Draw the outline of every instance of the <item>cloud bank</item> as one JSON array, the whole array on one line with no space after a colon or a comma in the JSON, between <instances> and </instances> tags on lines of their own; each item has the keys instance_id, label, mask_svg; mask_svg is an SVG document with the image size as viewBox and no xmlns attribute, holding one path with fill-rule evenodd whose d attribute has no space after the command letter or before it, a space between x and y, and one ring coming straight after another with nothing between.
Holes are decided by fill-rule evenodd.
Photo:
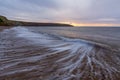
<instances>
[{"instance_id":1,"label":"cloud bank","mask_svg":"<svg viewBox=\"0 0 120 80\"><path fill-rule=\"evenodd\" d=\"M119 24L120 20L120 11L119 9L120 5L120 1L118 0L0 0L0 15L2 15L6 16L10 19L21 20L29 21L46 22L67 22L84 23L93 23L91 24L98 23L102 23Z\"/></svg>"}]
</instances>

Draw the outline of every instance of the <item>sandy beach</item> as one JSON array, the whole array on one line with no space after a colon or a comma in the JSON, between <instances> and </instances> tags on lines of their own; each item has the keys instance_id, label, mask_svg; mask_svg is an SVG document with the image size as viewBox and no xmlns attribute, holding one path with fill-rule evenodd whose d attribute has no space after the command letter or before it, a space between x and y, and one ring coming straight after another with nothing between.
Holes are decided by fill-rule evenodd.
<instances>
[{"instance_id":1,"label":"sandy beach","mask_svg":"<svg viewBox=\"0 0 120 80\"><path fill-rule=\"evenodd\" d=\"M120 78L120 44L119 46L120 40L120 36L115 34L120 34L120 33L116 31L120 28L116 29L117 28L111 29L107 32L106 32L105 28L93 28L92 27L93 31L89 28L77 28L61 27L56 28L48 27L44 28L42 27L38 28L32 27L28 28L19 26L20 27L16 27L4 29L2 27L0 34L0 80L119 80ZM110 35L111 32L115 32L111 34Z\"/></svg>"}]
</instances>

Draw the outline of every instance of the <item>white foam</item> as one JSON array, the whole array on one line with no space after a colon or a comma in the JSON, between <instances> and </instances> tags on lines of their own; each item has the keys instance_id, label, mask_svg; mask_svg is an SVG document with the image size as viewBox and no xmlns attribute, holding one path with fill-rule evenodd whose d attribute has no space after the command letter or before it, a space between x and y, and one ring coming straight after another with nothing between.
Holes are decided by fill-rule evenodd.
<instances>
[{"instance_id":1,"label":"white foam","mask_svg":"<svg viewBox=\"0 0 120 80\"><path fill-rule=\"evenodd\" d=\"M41 61L41 66L39 63L39 67L36 67L35 65L29 67L28 65L25 69L23 68L20 69L22 70L17 70L6 72L6 74L4 72L4 76L5 75L14 74L18 72L30 71L36 68L41 69L40 67L44 67L44 69L50 71L48 70L55 67L52 67L52 66L59 65L59 66L54 73L55 75L51 77L58 76L58 74L62 74L58 77L58 80L68 80L72 78L73 78L76 80L83 79L87 77L85 76L89 77L88 74L91 76L91 80L95 77L99 79L97 80L102 80L103 78L103 74L105 79L110 78L108 79L114 80L116 75L113 73L120 73L119 69L118 71L118 65L120 64L119 59L120 61L120 58L107 49L102 47L99 45L94 44L89 41L78 39L72 39L60 36L56 36L61 38L59 39L57 39L51 35L43 33L36 33L26 28L22 27L16 27L5 31L4 33L13 34L14 34L13 38L18 38L27 40L35 44L32 46L40 45L41 47L48 48L48 49L41 53L41 54L27 57L20 55L23 57L21 58L17 57L16 59L10 57L10 60L9 57L7 62L5 58L6 65L3 65L0 69L9 69L9 67L13 67L18 65L17 61L18 62L23 63L35 63L39 61ZM25 50L23 49L17 49L14 51L19 52L22 50L22 53L20 54L26 54ZM1 53L8 53L13 51L8 49L7 51L2 50ZM36 52L36 49L33 48L33 54L40 53L38 52L40 51ZM58 55L56 59L56 57L52 57L52 59L48 60L51 56L56 56L54 55ZM49 65L48 61L51 61L52 65ZM50 68L46 68L46 66L51 66ZM0 61L4 61L4 59L0 59ZM117 66L113 66L112 64L117 65ZM106 56L109 54L111 56ZM37 47L38 48L37 50L39 50L39 48ZM28 43L27 43L25 44L30 44ZM25 45L23 44L22 44L23 46ZM2 48L1 46L0 48ZM28 66L28 70L27 68ZM37 53L34 53L35 52ZM107 59L109 60L106 60ZM116 63L117 62L119 63Z\"/></svg>"}]
</instances>

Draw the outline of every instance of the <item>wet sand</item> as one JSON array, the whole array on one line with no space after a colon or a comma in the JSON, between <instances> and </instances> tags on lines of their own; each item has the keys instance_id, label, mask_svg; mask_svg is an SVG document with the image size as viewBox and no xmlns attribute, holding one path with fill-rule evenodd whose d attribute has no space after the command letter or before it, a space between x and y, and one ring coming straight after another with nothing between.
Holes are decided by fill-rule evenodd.
<instances>
[{"instance_id":1,"label":"wet sand","mask_svg":"<svg viewBox=\"0 0 120 80\"><path fill-rule=\"evenodd\" d=\"M81 38L85 38L83 39L81 39L75 36L66 37L66 35L63 36L63 33L56 32L53 33L57 34L59 33L59 36L57 35L52 34L52 31L48 30L40 30L40 32L33 32L23 27L17 27L19 28L14 28L10 29L0 32L0 80L119 80L120 78L120 54L119 47L117 47L114 43L114 42L110 44L103 44L104 41L106 41L106 38L102 37L100 42L94 41L94 38L90 37L81 36ZM66 33L67 35L71 33ZM116 46L111 46L114 44ZM86 38L88 40L84 40Z\"/></svg>"}]
</instances>

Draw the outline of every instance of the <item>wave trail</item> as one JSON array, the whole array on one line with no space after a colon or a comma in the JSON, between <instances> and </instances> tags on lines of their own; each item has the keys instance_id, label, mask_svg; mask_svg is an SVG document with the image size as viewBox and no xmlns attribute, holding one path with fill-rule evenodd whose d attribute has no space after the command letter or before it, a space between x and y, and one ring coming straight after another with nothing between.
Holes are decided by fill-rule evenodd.
<instances>
[{"instance_id":1,"label":"wave trail","mask_svg":"<svg viewBox=\"0 0 120 80\"><path fill-rule=\"evenodd\" d=\"M4 32L0 32L0 80L6 80L4 79L10 80L14 80L12 79L19 80L47 80L119 80L120 78L120 56L119 52L113 50L108 46L102 44L84 40L78 39L72 39L56 35L52 35L44 33L37 33L33 32L26 28L22 27L17 27L9 29L2 31Z\"/></svg>"}]
</instances>

